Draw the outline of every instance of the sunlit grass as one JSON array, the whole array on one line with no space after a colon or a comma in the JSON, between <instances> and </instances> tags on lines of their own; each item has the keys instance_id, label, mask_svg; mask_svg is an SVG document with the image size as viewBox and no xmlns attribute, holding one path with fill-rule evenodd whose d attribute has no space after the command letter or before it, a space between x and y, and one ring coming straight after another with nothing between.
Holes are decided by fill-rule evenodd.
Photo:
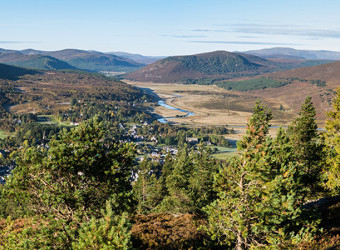
<instances>
[{"instance_id":1,"label":"sunlit grass","mask_svg":"<svg viewBox=\"0 0 340 250\"><path fill-rule=\"evenodd\" d=\"M220 146L209 146L210 149L214 150L214 148L218 150L216 152L212 154L213 157L219 160L226 160L234 156L237 152L237 148L224 147Z\"/></svg>"},{"instance_id":2,"label":"sunlit grass","mask_svg":"<svg viewBox=\"0 0 340 250\"><path fill-rule=\"evenodd\" d=\"M68 122L61 122L56 119L54 115L40 115L38 116L38 120L40 119L39 123L44 124L56 124L64 126L73 126Z\"/></svg>"},{"instance_id":3,"label":"sunlit grass","mask_svg":"<svg viewBox=\"0 0 340 250\"><path fill-rule=\"evenodd\" d=\"M3 139L11 135L11 133L4 131L0 131L0 139Z\"/></svg>"}]
</instances>

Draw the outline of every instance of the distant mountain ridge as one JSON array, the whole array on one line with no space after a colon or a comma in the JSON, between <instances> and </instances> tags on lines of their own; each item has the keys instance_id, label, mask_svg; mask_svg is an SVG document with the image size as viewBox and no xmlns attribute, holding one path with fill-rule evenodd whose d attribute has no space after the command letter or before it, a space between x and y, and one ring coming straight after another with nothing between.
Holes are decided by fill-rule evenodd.
<instances>
[{"instance_id":1,"label":"distant mountain ridge","mask_svg":"<svg viewBox=\"0 0 340 250\"><path fill-rule=\"evenodd\" d=\"M326 60L340 60L340 52L331 51L323 50L298 50L291 48L279 47L275 47L277 48L272 48L256 50L252 50L243 52L241 53L249 54L257 56L264 58L272 58L293 59L303 59Z\"/></svg>"},{"instance_id":2,"label":"distant mountain ridge","mask_svg":"<svg viewBox=\"0 0 340 250\"><path fill-rule=\"evenodd\" d=\"M150 64L162 59L167 58L164 56L145 56L138 54L133 54L125 52L109 52L106 54L111 54L125 58L127 58L139 63L144 64Z\"/></svg>"},{"instance_id":3,"label":"distant mountain ridge","mask_svg":"<svg viewBox=\"0 0 340 250\"><path fill-rule=\"evenodd\" d=\"M27 49L19 51L0 49L0 63L3 63L25 67L41 69L78 69L98 72L101 71L120 71L129 72L143 67L146 64L138 63L130 59L95 51L89 51L73 49L66 49L58 51L44 51L31 49ZM49 62L45 66L44 62Z\"/></svg>"},{"instance_id":4,"label":"distant mountain ridge","mask_svg":"<svg viewBox=\"0 0 340 250\"><path fill-rule=\"evenodd\" d=\"M53 57L40 55L29 55L28 57L27 55L27 60L16 61L12 62L7 62L7 64L11 65L16 66L33 69L48 70L72 69L76 69L78 68L74 67L67 63L61 60L57 59Z\"/></svg>"}]
</instances>

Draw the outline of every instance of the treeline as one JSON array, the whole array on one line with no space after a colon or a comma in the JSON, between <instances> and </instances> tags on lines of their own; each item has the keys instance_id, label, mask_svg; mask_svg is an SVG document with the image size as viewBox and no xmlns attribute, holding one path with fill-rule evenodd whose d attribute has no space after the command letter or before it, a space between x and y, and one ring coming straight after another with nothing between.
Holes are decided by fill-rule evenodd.
<instances>
[{"instance_id":1,"label":"treeline","mask_svg":"<svg viewBox=\"0 0 340 250\"><path fill-rule=\"evenodd\" d=\"M314 248L335 246L337 238L325 238L321 228L329 229L324 222L330 215L324 211L318 211L307 201L339 194L339 168L340 146L339 141L340 105L340 90L334 101L334 110L330 112L325 132L318 131L315 119L315 109L310 98L306 99L296 120L286 129L280 128L275 138L271 138L268 133L272 116L271 111L257 101L245 135L238 145L239 153L233 158L223 163L215 161L210 155L210 151L202 146L195 150L182 145L176 157L168 155L162 164L146 159L138 164L135 160L134 144L122 143L108 137L105 125L94 121L86 122L69 131L62 131L49 142L49 149L32 147L26 143L16 153L16 168L1 189L0 206L1 223L0 246L7 249L47 248L70 249L122 249L137 248L142 249L233 248L242 249L255 248ZM172 133L172 128L160 126L156 131Z\"/></svg>"},{"instance_id":2,"label":"treeline","mask_svg":"<svg viewBox=\"0 0 340 250\"><path fill-rule=\"evenodd\" d=\"M287 85L291 83L290 81L285 80L279 80L260 77L262 78L258 78L240 81L224 81L216 82L215 84L220 87L228 90L245 91L270 88L275 88Z\"/></svg>"},{"instance_id":3,"label":"treeline","mask_svg":"<svg viewBox=\"0 0 340 250\"><path fill-rule=\"evenodd\" d=\"M248 91L260 89L272 88L276 88L284 86L290 84L294 81L306 82L317 86L318 87L326 87L326 81L318 80L312 80L300 79L296 77L284 78L275 78L259 77L261 78L256 78L245 80L234 81L227 78L211 78L191 79L187 79L183 82L186 84L214 85L228 90L243 91Z\"/></svg>"}]
</instances>

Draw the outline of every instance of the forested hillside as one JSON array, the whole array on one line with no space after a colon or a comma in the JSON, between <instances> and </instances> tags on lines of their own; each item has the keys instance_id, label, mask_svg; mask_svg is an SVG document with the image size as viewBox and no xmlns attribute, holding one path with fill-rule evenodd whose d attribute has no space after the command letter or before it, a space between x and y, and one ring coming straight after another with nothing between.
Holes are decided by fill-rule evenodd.
<instances>
[{"instance_id":1,"label":"forested hillside","mask_svg":"<svg viewBox=\"0 0 340 250\"><path fill-rule=\"evenodd\" d=\"M21 76L29 74L37 74L40 72L33 70L31 70L23 68L11 66L3 64L0 64L0 79L10 80L14 80L19 78Z\"/></svg>"}]
</instances>

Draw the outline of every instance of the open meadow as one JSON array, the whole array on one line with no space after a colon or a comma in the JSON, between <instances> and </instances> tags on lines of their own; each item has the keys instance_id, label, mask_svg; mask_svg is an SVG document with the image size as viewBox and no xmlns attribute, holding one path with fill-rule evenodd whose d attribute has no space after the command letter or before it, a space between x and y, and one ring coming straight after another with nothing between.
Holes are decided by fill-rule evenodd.
<instances>
[{"instance_id":1,"label":"open meadow","mask_svg":"<svg viewBox=\"0 0 340 250\"><path fill-rule=\"evenodd\" d=\"M186 117L181 117L170 119L175 122L192 125L218 125L241 126L245 126L249 117L251 116L252 108L257 98L261 98L265 104L273 110L273 119L272 124L277 126L286 125L294 118L298 111L295 107L292 108L276 96L272 98L259 95L255 93L230 91L212 85L178 84L168 84L144 82L140 82L124 81L130 84L136 86L149 89L155 93L168 104L174 107L182 109L195 113L195 115ZM165 117L172 117L175 111L162 108L156 108L154 111L158 114ZM280 110L280 105L284 106L286 110Z\"/></svg>"}]
</instances>

